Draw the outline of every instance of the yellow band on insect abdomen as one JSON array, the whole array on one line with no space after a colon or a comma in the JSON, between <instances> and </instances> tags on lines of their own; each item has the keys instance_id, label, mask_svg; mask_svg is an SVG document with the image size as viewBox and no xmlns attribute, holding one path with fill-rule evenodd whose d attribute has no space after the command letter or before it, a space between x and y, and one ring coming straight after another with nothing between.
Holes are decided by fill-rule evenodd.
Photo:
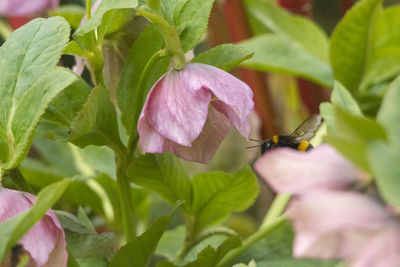
<instances>
[{"instance_id":1,"label":"yellow band on insect abdomen","mask_svg":"<svg viewBox=\"0 0 400 267\"><path fill-rule=\"evenodd\" d=\"M308 141L302 140L299 144L297 148L299 151L306 151L309 145Z\"/></svg>"},{"instance_id":2,"label":"yellow band on insect abdomen","mask_svg":"<svg viewBox=\"0 0 400 267\"><path fill-rule=\"evenodd\" d=\"M276 136L273 136L272 140L274 144L277 144L279 140L279 139L278 135L274 135Z\"/></svg>"}]
</instances>

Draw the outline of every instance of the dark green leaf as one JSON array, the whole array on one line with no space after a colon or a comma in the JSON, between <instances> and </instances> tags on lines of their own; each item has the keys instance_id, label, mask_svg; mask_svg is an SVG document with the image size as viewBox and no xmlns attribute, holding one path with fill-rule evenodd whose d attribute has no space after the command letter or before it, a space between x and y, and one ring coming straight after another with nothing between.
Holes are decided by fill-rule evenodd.
<instances>
[{"instance_id":1,"label":"dark green leaf","mask_svg":"<svg viewBox=\"0 0 400 267\"><path fill-rule=\"evenodd\" d=\"M100 85L94 88L91 92L86 102L73 121L69 140L80 147L84 147L91 144L100 146L102 145L106 145L113 149L118 151L123 146L120 140L116 113L114 107L110 101L108 92L106 88Z\"/></svg>"},{"instance_id":2,"label":"dark green leaf","mask_svg":"<svg viewBox=\"0 0 400 267\"><path fill-rule=\"evenodd\" d=\"M193 194L193 200L191 209L191 213L195 215L194 233L198 234L199 233L208 226L221 221L227 217L232 211L242 211L249 207L252 204L258 193L258 186L257 179L250 167L246 166L235 173L229 174L222 172L216 172L204 173L194 176L192 180Z\"/></svg>"},{"instance_id":3,"label":"dark green leaf","mask_svg":"<svg viewBox=\"0 0 400 267\"><path fill-rule=\"evenodd\" d=\"M339 81L353 94L359 87L362 79L369 59L370 51L372 44L371 42L375 21L378 14L381 9L381 0L362 0L354 5L346 14L344 18L339 23L332 34L331 41L330 57L332 66L334 71L335 79Z\"/></svg>"},{"instance_id":4,"label":"dark green leaf","mask_svg":"<svg viewBox=\"0 0 400 267\"><path fill-rule=\"evenodd\" d=\"M176 209L180 204L177 204L172 212L169 216L160 217L154 222L146 232L139 236L134 240L130 242L119 250L110 263L110 267L131 266L139 266L143 267L147 266L152 255L156 248L159 241L170 221L175 213Z\"/></svg>"},{"instance_id":5,"label":"dark green leaf","mask_svg":"<svg viewBox=\"0 0 400 267\"><path fill-rule=\"evenodd\" d=\"M313 56L306 51L302 50L299 46L294 43L289 41L284 37L274 34L263 34L247 40L240 43L241 46L250 51L254 52L253 57L243 63L244 66L261 71L269 71L294 75L305 78L328 87L332 87L333 83L333 74L329 64L326 63Z\"/></svg>"},{"instance_id":6,"label":"dark green leaf","mask_svg":"<svg viewBox=\"0 0 400 267\"><path fill-rule=\"evenodd\" d=\"M179 200L185 200L183 207L185 210L190 205L191 195L191 183L190 178L183 167L180 164L178 159L170 153L165 153L161 155L149 154L142 155L135 159L129 167L127 173L127 177L134 183L154 191L164 198L168 203L172 204Z\"/></svg>"},{"instance_id":7,"label":"dark green leaf","mask_svg":"<svg viewBox=\"0 0 400 267\"><path fill-rule=\"evenodd\" d=\"M228 71L235 67L243 61L252 57L253 53L249 52L245 49L243 47L231 44L224 44L219 46L218 46L198 55L190 61L195 62L202 63L215 66L226 71Z\"/></svg>"}]
</instances>

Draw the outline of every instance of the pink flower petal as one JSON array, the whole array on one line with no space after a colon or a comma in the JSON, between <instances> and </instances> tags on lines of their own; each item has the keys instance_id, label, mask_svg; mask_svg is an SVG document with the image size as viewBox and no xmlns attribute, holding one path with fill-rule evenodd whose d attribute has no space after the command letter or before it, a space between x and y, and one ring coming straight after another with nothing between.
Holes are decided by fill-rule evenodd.
<instances>
[{"instance_id":1,"label":"pink flower petal","mask_svg":"<svg viewBox=\"0 0 400 267\"><path fill-rule=\"evenodd\" d=\"M248 122L248 119L254 107L252 91L248 85L227 72L213 66L199 63L190 63L192 64L187 64L185 68L187 71L185 75L191 76L191 73L195 73L199 84L201 84L212 92L219 101L213 102L213 106L220 112L226 115L232 123L239 131L242 135L247 137L250 132L250 126Z\"/></svg>"},{"instance_id":2,"label":"pink flower petal","mask_svg":"<svg viewBox=\"0 0 400 267\"><path fill-rule=\"evenodd\" d=\"M302 152L288 148L279 148L264 154L254 165L256 171L277 193L288 193L303 194L317 190L327 190L325 189L336 190L343 189L354 183L356 183L363 174L331 147L328 145L323 144L307 152Z\"/></svg>"},{"instance_id":3,"label":"pink flower petal","mask_svg":"<svg viewBox=\"0 0 400 267\"><path fill-rule=\"evenodd\" d=\"M370 198L358 193L346 192L336 192L332 191L306 195L297 199L293 200L287 212L288 217L293 221L296 233L294 248L294 255L298 257L329 258L343 258L356 253L365 242L370 239L374 232L385 226L390 219L390 214L377 202Z\"/></svg>"},{"instance_id":4,"label":"pink flower petal","mask_svg":"<svg viewBox=\"0 0 400 267\"><path fill-rule=\"evenodd\" d=\"M190 147L192 142L199 136L206 121L208 110L208 105L211 99L211 95L209 91L202 88L202 84L196 79L196 75L192 73L187 76L185 70L178 71L172 70L164 76L154 85L149 94L143 111L149 122L158 133L174 142L184 146Z\"/></svg>"},{"instance_id":5,"label":"pink flower petal","mask_svg":"<svg viewBox=\"0 0 400 267\"><path fill-rule=\"evenodd\" d=\"M0 15L5 16L24 16L31 15L38 12L42 11L48 8L52 8L53 9L57 8L59 4L59 0L0 0Z\"/></svg>"},{"instance_id":6,"label":"pink flower petal","mask_svg":"<svg viewBox=\"0 0 400 267\"><path fill-rule=\"evenodd\" d=\"M139 119L138 124L138 132L140 136L139 143L140 146L144 152L151 153L162 153L164 150L164 144L165 138L156 131L153 128L148 121L147 118L144 113L142 113Z\"/></svg>"},{"instance_id":7,"label":"pink flower petal","mask_svg":"<svg viewBox=\"0 0 400 267\"><path fill-rule=\"evenodd\" d=\"M194 161L206 164L210 162L222 141L226 136L228 134L231 127L231 124L227 118L222 114L210 107L209 110L207 120L205 124L204 128L199 137L193 142L191 147L187 147L174 143L168 139L166 142L166 150L170 151L174 153L181 158L190 161Z\"/></svg>"},{"instance_id":8,"label":"pink flower petal","mask_svg":"<svg viewBox=\"0 0 400 267\"><path fill-rule=\"evenodd\" d=\"M58 256L57 266L66 266L68 255L66 250L66 246L64 233L58 220L53 211L49 210L42 219L38 222L24 235L19 242L30 255L37 265L41 266L47 263L50 259L50 255L55 254ZM21 192L3 188L0 188L0 223L20 213L25 211L31 207L35 201L35 197L25 192Z\"/></svg>"}]
</instances>

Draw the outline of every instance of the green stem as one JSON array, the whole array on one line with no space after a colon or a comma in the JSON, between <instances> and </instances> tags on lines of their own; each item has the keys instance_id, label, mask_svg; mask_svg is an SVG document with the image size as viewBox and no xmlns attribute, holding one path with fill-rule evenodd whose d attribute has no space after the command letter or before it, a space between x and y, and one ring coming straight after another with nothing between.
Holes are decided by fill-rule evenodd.
<instances>
[{"instance_id":1,"label":"green stem","mask_svg":"<svg viewBox=\"0 0 400 267\"><path fill-rule=\"evenodd\" d=\"M186 229L186 235L185 240L183 246L176 256L176 259L180 260L183 259L190 250L193 247L195 238L194 233L195 218L194 216L185 214L184 218Z\"/></svg>"},{"instance_id":2,"label":"green stem","mask_svg":"<svg viewBox=\"0 0 400 267\"><path fill-rule=\"evenodd\" d=\"M123 227L125 239L126 242L132 241L136 236L136 221L133 208L132 207L132 199L130 182L129 181L125 174L126 167L122 164L124 166L118 166L119 164L117 166L117 178L119 191L120 199L122 214Z\"/></svg>"},{"instance_id":3,"label":"green stem","mask_svg":"<svg viewBox=\"0 0 400 267\"><path fill-rule=\"evenodd\" d=\"M86 16L88 21L91 17L91 6L92 6L91 4L91 0L86 0Z\"/></svg>"},{"instance_id":4,"label":"green stem","mask_svg":"<svg viewBox=\"0 0 400 267\"><path fill-rule=\"evenodd\" d=\"M153 13L142 8L137 8L136 13L137 15L146 17L148 19L157 26L160 30L160 32L163 37L164 42L167 48L172 54L174 59L175 65L174 69L181 69L185 66L186 62L185 55L183 50L181 46L179 35L175 26L170 25L165 19L157 14Z\"/></svg>"},{"instance_id":5,"label":"green stem","mask_svg":"<svg viewBox=\"0 0 400 267\"><path fill-rule=\"evenodd\" d=\"M275 221L275 219L281 215L286 207L292 195L288 194L279 194L281 195L277 195L267 213L260 227L262 229L266 227L271 223Z\"/></svg>"},{"instance_id":6,"label":"green stem","mask_svg":"<svg viewBox=\"0 0 400 267\"><path fill-rule=\"evenodd\" d=\"M6 23L2 20L0 18L0 37L4 39L5 41L11 33L12 31L11 27Z\"/></svg>"},{"instance_id":7,"label":"green stem","mask_svg":"<svg viewBox=\"0 0 400 267\"><path fill-rule=\"evenodd\" d=\"M225 267L230 266L231 262L240 254L249 248L249 247L263 238L272 231L281 225L286 221L286 217L282 216L276 218L273 222L269 223L265 228L261 229L261 228L254 234L248 238L243 242L242 246L231 251L223 257L221 261L215 266L217 267Z\"/></svg>"}]
</instances>

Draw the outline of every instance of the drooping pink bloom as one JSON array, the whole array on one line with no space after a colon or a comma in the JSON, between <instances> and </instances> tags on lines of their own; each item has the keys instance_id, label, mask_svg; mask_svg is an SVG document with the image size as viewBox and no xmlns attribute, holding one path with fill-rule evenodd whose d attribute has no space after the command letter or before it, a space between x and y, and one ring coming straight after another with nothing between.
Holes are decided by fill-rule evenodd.
<instances>
[{"instance_id":1,"label":"drooping pink bloom","mask_svg":"<svg viewBox=\"0 0 400 267\"><path fill-rule=\"evenodd\" d=\"M400 222L390 210L372 196L351 190L366 181L366 175L360 171L328 145L321 145L308 152L301 152L284 148L275 150L267 153L255 163L255 169L268 184L278 193L292 193L293 197L286 214L293 223L296 233L293 251L295 257L327 259L345 259L349 267L363 267L376 266L395 267L400 266Z\"/></svg>"},{"instance_id":2,"label":"drooping pink bloom","mask_svg":"<svg viewBox=\"0 0 400 267\"><path fill-rule=\"evenodd\" d=\"M29 255L30 259L28 266L36 267L43 266L49 267L52 266L67 266L68 255L66 249L66 245L64 232L57 218L52 210L49 210L42 219L33 226L18 242ZM5 221L10 218L29 209L35 201L35 196L25 192L16 191L0 187L0 223Z\"/></svg>"},{"instance_id":3,"label":"drooping pink bloom","mask_svg":"<svg viewBox=\"0 0 400 267\"><path fill-rule=\"evenodd\" d=\"M53 9L57 8L59 4L59 0L0 0L0 16L29 16L47 9Z\"/></svg>"},{"instance_id":4,"label":"drooping pink bloom","mask_svg":"<svg viewBox=\"0 0 400 267\"><path fill-rule=\"evenodd\" d=\"M199 63L188 63L183 70L171 70L157 81L149 93L138 123L138 130L140 137L139 144L144 151L150 153L161 153L167 150L186 160L207 163L211 160L218 147L229 131L232 123L244 137L248 137L250 130L248 118L254 106L252 90L243 82L226 72L215 67Z\"/></svg>"}]
</instances>

